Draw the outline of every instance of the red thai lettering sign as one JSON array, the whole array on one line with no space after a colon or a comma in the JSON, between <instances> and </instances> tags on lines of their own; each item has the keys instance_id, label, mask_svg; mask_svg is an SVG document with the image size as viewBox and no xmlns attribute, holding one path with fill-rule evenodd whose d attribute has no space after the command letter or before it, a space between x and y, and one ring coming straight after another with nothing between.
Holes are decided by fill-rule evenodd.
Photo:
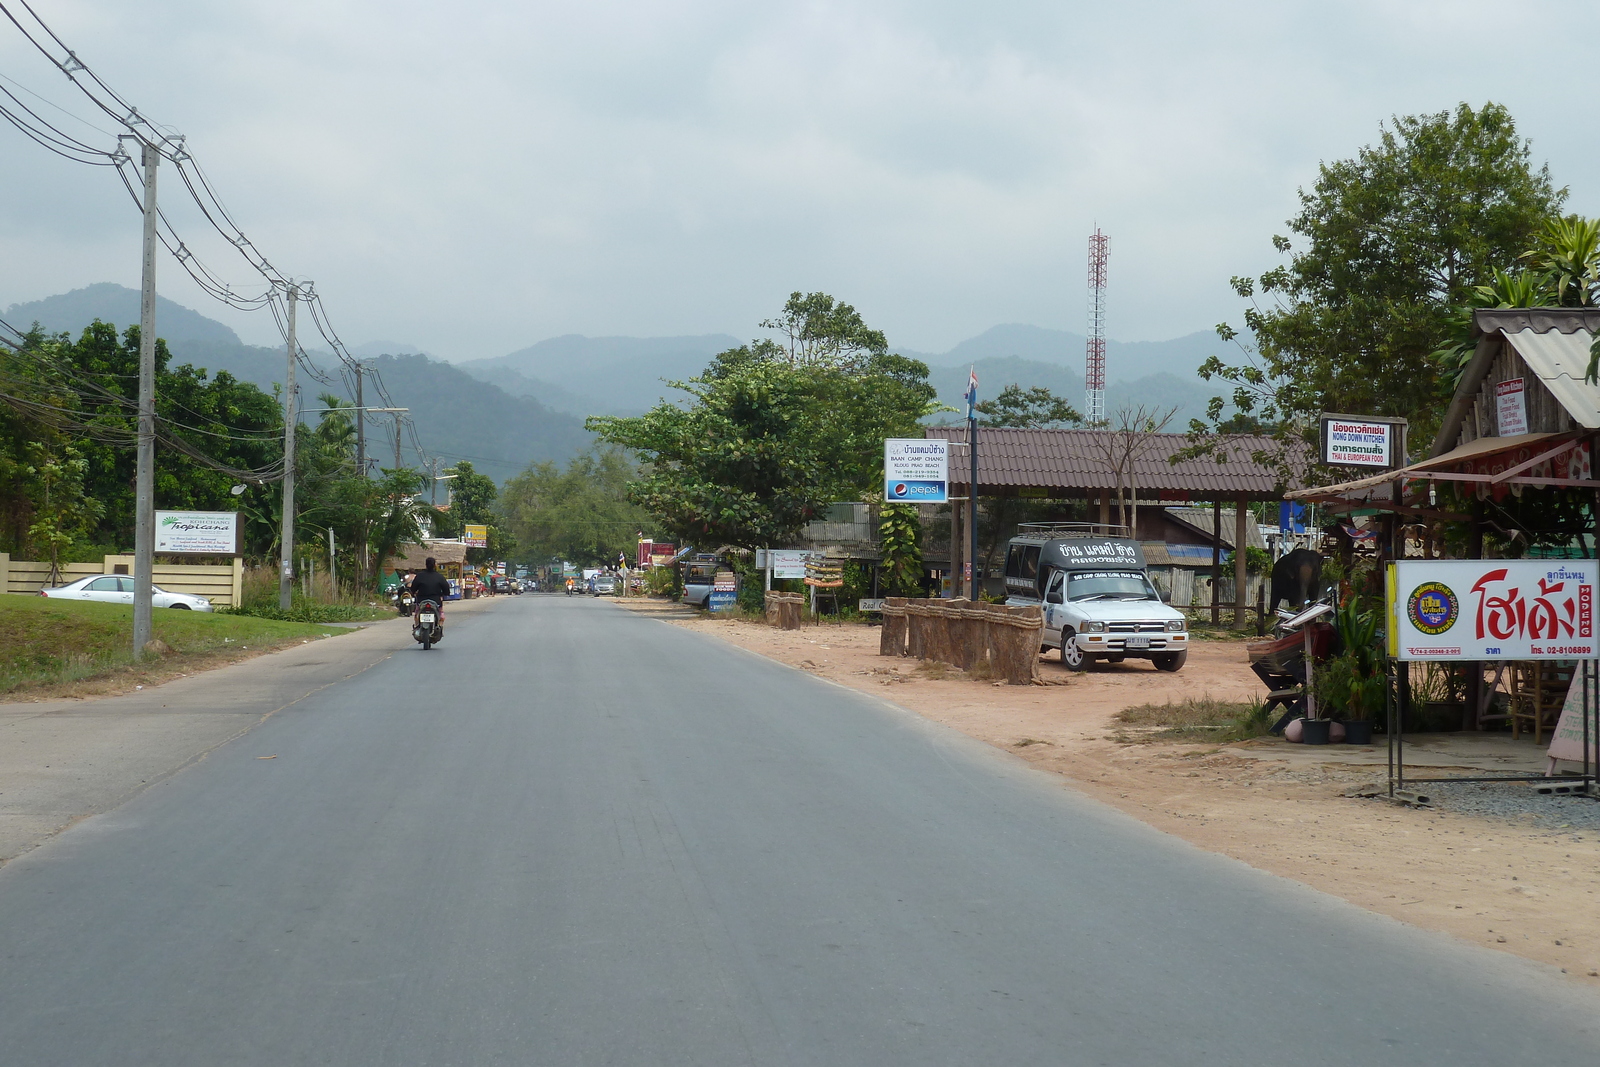
<instances>
[{"instance_id":1,"label":"red thai lettering sign","mask_svg":"<svg viewBox=\"0 0 1600 1067\"><path fill-rule=\"evenodd\" d=\"M1403 660L1462 660L1466 661L1593 658L1600 650L1596 640L1594 612L1595 588L1600 569L1595 560L1482 560L1478 561L1402 561L1390 567L1387 600L1390 655Z\"/></svg>"}]
</instances>

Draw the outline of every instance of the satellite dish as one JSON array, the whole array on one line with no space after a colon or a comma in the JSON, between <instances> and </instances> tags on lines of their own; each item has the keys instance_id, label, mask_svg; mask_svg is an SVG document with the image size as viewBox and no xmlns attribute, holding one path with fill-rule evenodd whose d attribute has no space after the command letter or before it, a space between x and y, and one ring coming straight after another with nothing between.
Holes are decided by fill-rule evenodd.
<instances>
[{"instance_id":1,"label":"satellite dish","mask_svg":"<svg viewBox=\"0 0 1600 1067\"><path fill-rule=\"evenodd\" d=\"M230 489L230 493L236 497L242 495L246 490L247 486L242 483L233 485Z\"/></svg>"}]
</instances>

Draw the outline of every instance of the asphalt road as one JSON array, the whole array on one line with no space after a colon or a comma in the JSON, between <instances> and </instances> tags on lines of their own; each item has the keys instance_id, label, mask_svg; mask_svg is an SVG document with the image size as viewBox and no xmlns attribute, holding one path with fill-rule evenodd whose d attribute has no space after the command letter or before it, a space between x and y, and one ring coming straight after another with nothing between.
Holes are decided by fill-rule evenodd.
<instances>
[{"instance_id":1,"label":"asphalt road","mask_svg":"<svg viewBox=\"0 0 1600 1067\"><path fill-rule=\"evenodd\" d=\"M523 597L459 619L436 651L407 650L293 705L183 771L0 868L0 1061L9 1066L668 1064L1468 1065L1592 1060L1600 1046L1600 999L1544 968L1412 929L1185 845L1092 802L1042 771L912 715L701 637L590 599Z\"/></svg>"}]
</instances>

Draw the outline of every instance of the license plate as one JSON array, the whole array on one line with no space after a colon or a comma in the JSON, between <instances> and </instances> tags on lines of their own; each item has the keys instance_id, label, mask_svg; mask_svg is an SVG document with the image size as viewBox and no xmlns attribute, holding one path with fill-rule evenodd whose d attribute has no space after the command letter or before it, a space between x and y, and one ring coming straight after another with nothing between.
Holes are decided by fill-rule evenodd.
<instances>
[{"instance_id":1,"label":"license plate","mask_svg":"<svg viewBox=\"0 0 1600 1067\"><path fill-rule=\"evenodd\" d=\"M420 622L432 624L435 620L435 616L430 613L424 613L419 616Z\"/></svg>"},{"instance_id":2,"label":"license plate","mask_svg":"<svg viewBox=\"0 0 1600 1067\"><path fill-rule=\"evenodd\" d=\"M1141 634L1134 634L1126 636L1125 647L1131 649L1147 649L1150 645L1150 636Z\"/></svg>"}]
</instances>

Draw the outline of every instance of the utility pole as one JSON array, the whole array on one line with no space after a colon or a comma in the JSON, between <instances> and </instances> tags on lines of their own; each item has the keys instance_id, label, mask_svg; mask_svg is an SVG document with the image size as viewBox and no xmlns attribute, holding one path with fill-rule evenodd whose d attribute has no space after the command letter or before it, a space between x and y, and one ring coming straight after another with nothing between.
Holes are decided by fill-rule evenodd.
<instances>
[{"instance_id":1,"label":"utility pole","mask_svg":"<svg viewBox=\"0 0 1600 1067\"><path fill-rule=\"evenodd\" d=\"M356 384L356 401L358 472L360 477L366 478L368 473L367 469L364 422L365 409L363 395L363 382L364 362L359 360L355 362Z\"/></svg>"},{"instance_id":2,"label":"utility pole","mask_svg":"<svg viewBox=\"0 0 1600 1067\"><path fill-rule=\"evenodd\" d=\"M439 461L437 457L431 461L431 470L432 476L430 482L430 507L436 507L436 494L438 478Z\"/></svg>"},{"instance_id":3,"label":"utility pole","mask_svg":"<svg viewBox=\"0 0 1600 1067\"><path fill-rule=\"evenodd\" d=\"M142 142L142 162L144 178L144 205L136 475L136 508L133 623L132 628L133 657L141 660L152 637L153 564L155 531L154 512L155 361L156 246L158 209L157 198L157 169L160 155L155 146Z\"/></svg>"},{"instance_id":4,"label":"utility pole","mask_svg":"<svg viewBox=\"0 0 1600 1067\"><path fill-rule=\"evenodd\" d=\"M397 411L394 415L394 424L395 470L401 469L402 463L401 421L404 416Z\"/></svg>"},{"instance_id":5,"label":"utility pole","mask_svg":"<svg viewBox=\"0 0 1600 1067\"><path fill-rule=\"evenodd\" d=\"M292 589L295 501L296 429L298 414L296 407L296 306L298 287L291 279L288 288L287 323L287 364L284 408L285 422L284 456L285 470L284 474L281 531L280 609L287 611L292 607Z\"/></svg>"}]
</instances>

